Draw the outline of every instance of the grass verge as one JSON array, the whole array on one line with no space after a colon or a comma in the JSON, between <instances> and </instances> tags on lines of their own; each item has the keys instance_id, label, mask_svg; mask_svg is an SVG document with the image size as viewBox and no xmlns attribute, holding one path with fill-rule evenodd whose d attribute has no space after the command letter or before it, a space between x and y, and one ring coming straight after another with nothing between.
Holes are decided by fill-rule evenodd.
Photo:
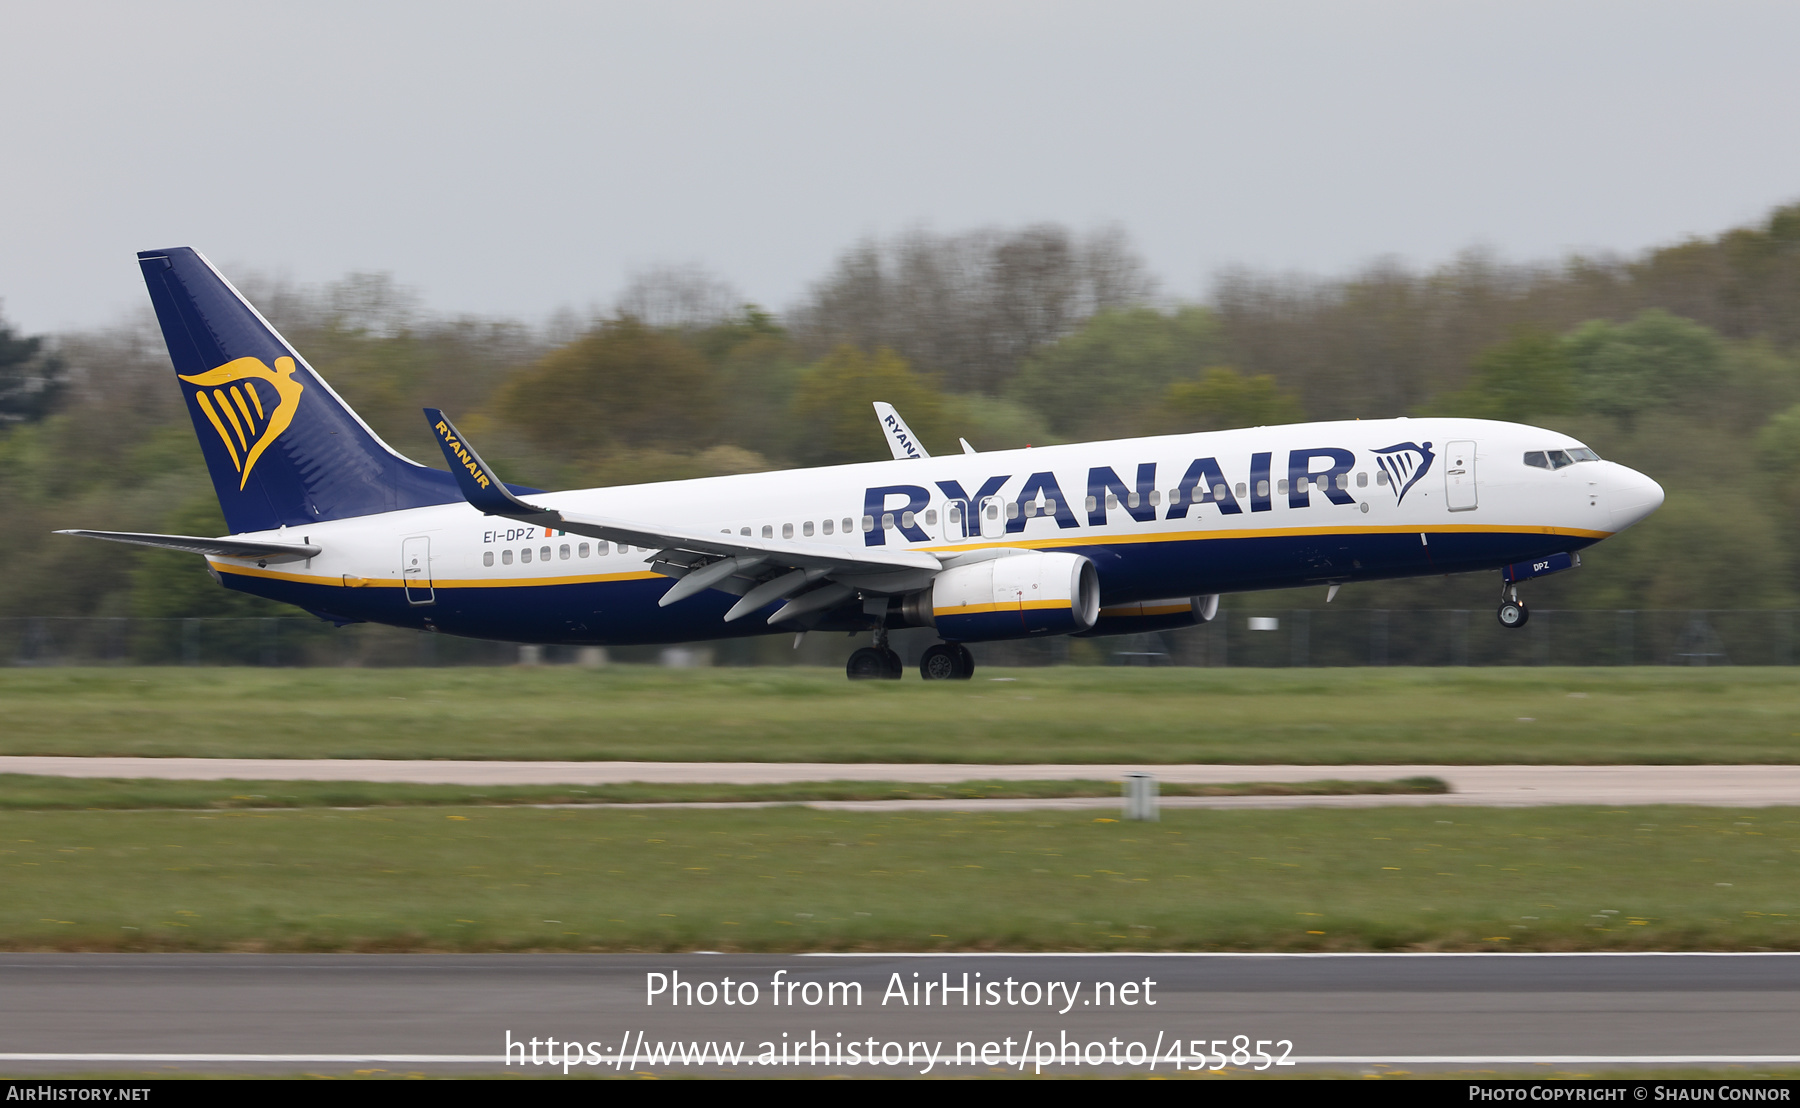
<instances>
[{"instance_id":1,"label":"grass verge","mask_svg":"<svg viewBox=\"0 0 1800 1108\"><path fill-rule=\"evenodd\" d=\"M360 670L174 668L0 669L0 754L152 756L1027 763L1051 762L1399 764L1800 763L1800 668L1412 669L1281 670L1058 668L985 673L970 682L846 682L841 672L803 669L673 670L642 668Z\"/></svg>"},{"instance_id":2,"label":"grass verge","mask_svg":"<svg viewBox=\"0 0 1800 1108\"><path fill-rule=\"evenodd\" d=\"M1073 812L850 812L784 808L737 810L483 807L201 812L63 811L0 813L0 948L83 950L475 951L480 950L1705 950L1800 949L1800 809L1608 808L1288 810L1164 810L1162 823L1135 824Z\"/></svg>"},{"instance_id":3,"label":"grass verge","mask_svg":"<svg viewBox=\"0 0 1800 1108\"><path fill-rule=\"evenodd\" d=\"M895 800L1030 799L1120 796L1120 782L1095 779L1029 781L977 780L949 783L905 783L849 780L779 784L629 783L582 786L467 786L366 782L225 780L215 781L66 777L0 774L0 810L109 809L268 809L322 807L361 808L397 806L498 805ZM1436 777L1411 777L1397 780L1325 780L1295 783L1255 782L1214 784L1160 783L1163 796L1442 794L1451 791L1447 783Z\"/></svg>"}]
</instances>

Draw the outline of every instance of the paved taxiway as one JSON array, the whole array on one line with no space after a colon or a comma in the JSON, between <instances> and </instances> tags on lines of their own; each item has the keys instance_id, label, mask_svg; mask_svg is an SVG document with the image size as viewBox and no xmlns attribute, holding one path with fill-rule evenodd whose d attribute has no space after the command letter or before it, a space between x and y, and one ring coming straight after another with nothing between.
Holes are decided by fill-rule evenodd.
<instances>
[{"instance_id":1,"label":"paved taxiway","mask_svg":"<svg viewBox=\"0 0 1800 1108\"><path fill-rule=\"evenodd\" d=\"M629 1039L776 1042L796 1039L956 1042L1043 1041L1170 1043L1195 1039L1291 1040L1294 1059L1340 1069L1379 1065L1487 1068L1545 1063L1579 1067L1639 1063L1767 1066L1800 1062L1800 955L852 955L116 955L0 954L0 1072L94 1071L337 1072L366 1068L500 1070L506 1036L596 1042L603 1058ZM1073 1004L911 1007L881 1000L892 981L964 979L1060 982L1074 986ZM679 973L688 982L754 982L761 994L753 1006L646 1006L647 973ZM862 1004L772 1006L770 981L862 983ZM1143 982L1156 982L1136 1005L1094 1003L1093 982ZM624 1070L651 1068L641 1056ZM988 1073L986 1065L948 1071Z\"/></svg>"},{"instance_id":2,"label":"paved taxiway","mask_svg":"<svg viewBox=\"0 0 1800 1108\"><path fill-rule=\"evenodd\" d=\"M1399 804L1514 806L1557 804L1675 804L1757 806L1800 804L1800 765L1532 766L1352 765L1037 765L714 762L602 762L157 758L0 756L0 772L65 776L216 780L346 780L468 785L593 785L631 782L775 784L849 779L933 783L979 780L1115 779L1128 772L1150 772L1163 781L1204 783L1313 781L1325 778L1382 779L1433 775L1450 783L1453 794L1423 796L1164 798L1164 805L1206 807L1361 806ZM955 802L963 808L972 804L1086 807L1117 803L1104 800ZM945 802L852 802L892 807Z\"/></svg>"}]
</instances>

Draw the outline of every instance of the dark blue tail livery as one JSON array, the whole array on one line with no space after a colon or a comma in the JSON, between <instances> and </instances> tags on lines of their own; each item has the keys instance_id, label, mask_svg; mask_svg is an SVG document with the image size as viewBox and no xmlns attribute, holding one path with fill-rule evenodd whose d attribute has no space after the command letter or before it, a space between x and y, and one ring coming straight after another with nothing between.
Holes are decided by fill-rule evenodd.
<instances>
[{"instance_id":1,"label":"dark blue tail livery","mask_svg":"<svg viewBox=\"0 0 1800 1108\"><path fill-rule=\"evenodd\" d=\"M410 461L382 442L203 256L190 248L140 252L138 259L230 531L238 534L463 500L451 475Z\"/></svg>"}]
</instances>

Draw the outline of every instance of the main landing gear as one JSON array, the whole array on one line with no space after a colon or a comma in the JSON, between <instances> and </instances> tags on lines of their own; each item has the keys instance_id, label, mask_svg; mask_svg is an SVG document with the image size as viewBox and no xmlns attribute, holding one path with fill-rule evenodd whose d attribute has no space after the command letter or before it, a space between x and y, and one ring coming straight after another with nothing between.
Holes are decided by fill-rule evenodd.
<instances>
[{"instance_id":1,"label":"main landing gear","mask_svg":"<svg viewBox=\"0 0 1800 1108\"><path fill-rule=\"evenodd\" d=\"M1502 586L1502 602L1497 611L1497 618L1501 625L1508 628L1517 628L1525 625L1529 618L1529 610L1525 604L1519 600L1516 587Z\"/></svg>"},{"instance_id":2,"label":"main landing gear","mask_svg":"<svg viewBox=\"0 0 1800 1108\"><path fill-rule=\"evenodd\" d=\"M901 658L887 646L887 630L879 626L874 633L874 646L858 649L848 659L846 667L847 677L852 680L871 680L875 679L900 680L904 667Z\"/></svg>"},{"instance_id":3,"label":"main landing gear","mask_svg":"<svg viewBox=\"0 0 1800 1108\"><path fill-rule=\"evenodd\" d=\"M920 667L921 678L925 680L967 680L973 675L974 661L971 653L963 644L939 643L927 649L921 658Z\"/></svg>"},{"instance_id":4,"label":"main landing gear","mask_svg":"<svg viewBox=\"0 0 1800 1108\"><path fill-rule=\"evenodd\" d=\"M876 629L875 646L857 649L846 663L846 676L852 680L900 680L904 668L900 656L888 647L886 629ZM922 657L919 669L921 678L928 681L943 680L967 680L973 675L974 661L971 652L962 644L938 643L927 649Z\"/></svg>"}]
</instances>

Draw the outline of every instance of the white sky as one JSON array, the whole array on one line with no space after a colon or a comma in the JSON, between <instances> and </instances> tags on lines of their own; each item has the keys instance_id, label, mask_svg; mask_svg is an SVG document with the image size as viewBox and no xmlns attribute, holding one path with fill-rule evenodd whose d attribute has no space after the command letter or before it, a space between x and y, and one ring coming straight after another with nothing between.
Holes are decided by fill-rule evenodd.
<instances>
[{"instance_id":1,"label":"white sky","mask_svg":"<svg viewBox=\"0 0 1800 1108\"><path fill-rule=\"evenodd\" d=\"M1339 274L1384 253L1430 265L1477 244L1513 259L1554 258L1572 250L1629 252L1757 219L1800 194L1800 3L1602 2L998 2L467 3L36 3L0 0L0 312L28 333L105 323L145 303L133 252L191 244L226 268L319 283L355 270L391 272L435 310L541 319L558 307L609 303L635 268L698 261L774 309L789 307L857 239L923 225L942 232L1037 221L1123 225L1172 295L1197 297L1227 264Z\"/></svg>"}]
</instances>

